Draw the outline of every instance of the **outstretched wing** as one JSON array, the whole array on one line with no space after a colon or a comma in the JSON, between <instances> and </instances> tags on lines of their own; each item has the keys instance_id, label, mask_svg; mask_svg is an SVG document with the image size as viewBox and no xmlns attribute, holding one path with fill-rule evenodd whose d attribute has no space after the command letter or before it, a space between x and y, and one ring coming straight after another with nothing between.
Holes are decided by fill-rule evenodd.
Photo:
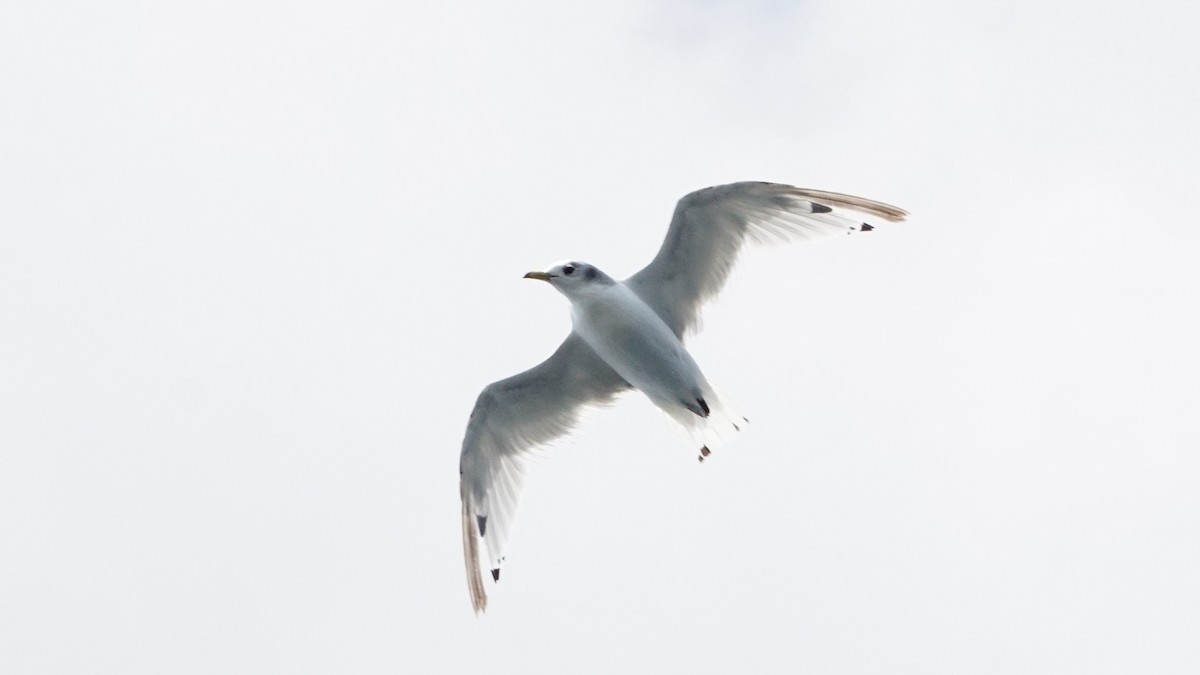
<instances>
[{"instance_id":1,"label":"outstretched wing","mask_svg":"<svg viewBox=\"0 0 1200 675\"><path fill-rule=\"evenodd\" d=\"M849 195L762 182L743 182L702 189L686 195L678 203L664 243L651 263L624 282L660 315L680 338L697 324L700 307L722 288L747 237L760 242L816 239L835 234L869 231L873 227L847 215L843 211L860 212L894 222L903 220L908 213L888 204Z\"/></svg>"},{"instance_id":2,"label":"outstretched wing","mask_svg":"<svg viewBox=\"0 0 1200 675\"><path fill-rule=\"evenodd\" d=\"M460 461L460 471L464 549L469 590L475 612L485 610L487 601L479 560L485 554L494 579L498 580L505 545L515 518L523 471L523 454L566 433L576 424L580 410L588 405L605 403L630 386L614 371L576 334L572 333L546 361L524 372L488 385L480 394L468 423ZM481 538L487 553L480 549Z\"/></svg>"}]
</instances>

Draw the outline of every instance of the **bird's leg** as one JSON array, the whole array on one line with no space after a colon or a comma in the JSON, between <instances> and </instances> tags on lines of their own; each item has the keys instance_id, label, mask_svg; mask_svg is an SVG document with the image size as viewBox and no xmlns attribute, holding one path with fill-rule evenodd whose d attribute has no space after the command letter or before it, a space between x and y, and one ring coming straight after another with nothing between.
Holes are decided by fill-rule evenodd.
<instances>
[{"instance_id":1,"label":"bird's leg","mask_svg":"<svg viewBox=\"0 0 1200 675\"><path fill-rule=\"evenodd\" d=\"M685 400L681 401L682 405L693 413L700 417L705 418L709 416L711 411L707 403L703 398L698 397L693 400Z\"/></svg>"},{"instance_id":2,"label":"bird's leg","mask_svg":"<svg viewBox=\"0 0 1200 675\"><path fill-rule=\"evenodd\" d=\"M698 458L698 462L702 462L712 453L706 445L700 449L700 454Z\"/></svg>"}]
</instances>

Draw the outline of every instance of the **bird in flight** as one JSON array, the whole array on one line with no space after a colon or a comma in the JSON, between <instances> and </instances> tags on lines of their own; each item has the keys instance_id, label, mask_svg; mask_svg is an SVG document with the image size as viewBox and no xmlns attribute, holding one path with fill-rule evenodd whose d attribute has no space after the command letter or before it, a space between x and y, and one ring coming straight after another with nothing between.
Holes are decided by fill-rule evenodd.
<instances>
[{"instance_id":1,"label":"bird in flight","mask_svg":"<svg viewBox=\"0 0 1200 675\"><path fill-rule=\"evenodd\" d=\"M481 566L485 562L496 582L514 520L523 474L523 459L531 450L571 431L584 407L605 404L622 392L638 389L700 443L699 460L744 420L725 406L681 341L697 326L701 306L721 290L744 243L815 239L837 234L870 231L873 227L847 212L857 212L897 223L908 214L895 206L855 196L762 182L743 182L700 189L683 197L677 204L665 240L652 262L622 282L586 262L569 261L524 276L546 282L569 299L573 330L549 358L526 371L488 385L479 396L468 421L460 461L463 541L469 594L476 614L486 609L487 601Z\"/></svg>"}]
</instances>

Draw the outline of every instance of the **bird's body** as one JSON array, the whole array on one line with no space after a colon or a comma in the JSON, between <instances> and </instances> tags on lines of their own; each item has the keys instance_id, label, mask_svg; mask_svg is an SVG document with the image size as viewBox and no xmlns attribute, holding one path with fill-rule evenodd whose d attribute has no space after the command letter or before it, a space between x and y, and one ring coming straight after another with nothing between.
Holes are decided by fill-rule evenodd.
<instances>
[{"instance_id":1,"label":"bird's body","mask_svg":"<svg viewBox=\"0 0 1200 675\"><path fill-rule=\"evenodd\" d=\"M487 607L480 562L486 559L497 581L522 482L522 456L570 431L583 408L606 403L622 392L637 388L701 443L700 459L743 420L725 407L682 342L686 334L697 326L700 306L721 289L746 238L763 241L812 238L871 230L872 226L842 215L841 210L865 212L891 221L901 221L907 213L893 206L844 194L804 189L778 184L745 182L694 191L679 201L664 243L651 263L625 281L617 281L589 263L567 262L525 277L546 281L571 302L572 331L551 357L533 368L483 388L467 425L460 462L462 521L468 583L473 606L478 613Z\"/></svg>"},{"instance_id":2,"label":"bird's body","mask_svg":"<svg viewBox=\"0 0 1200 675\"><path fill-rule=\"evenodd\" d=\"M593 284L594 289L571 298L572 329L624 380L643 393L656 405L673 416L681 410L707 418L710 412L704 407L716 404L715 396L699 367L680 340L651 308L622 282L615 281L610 284Z\"/></svg>"}]
</instances>

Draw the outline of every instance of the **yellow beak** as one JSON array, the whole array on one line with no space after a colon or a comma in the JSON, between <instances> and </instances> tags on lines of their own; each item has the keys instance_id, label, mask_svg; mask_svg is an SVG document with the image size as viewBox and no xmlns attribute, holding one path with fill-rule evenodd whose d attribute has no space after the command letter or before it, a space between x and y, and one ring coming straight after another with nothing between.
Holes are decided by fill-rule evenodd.
<instances>
[{"instance_id":1,"label":"yellow beak","mask_svg":"<svg viewBox=\"0 0 1200 675\"><path fill-rule=\"evenodd\" d=\"M524 278L540 280L549 282L553 275L543 272L539 272L535 271L534 272L530 272L524 275Z\"/></svg>"}]
</instances>

